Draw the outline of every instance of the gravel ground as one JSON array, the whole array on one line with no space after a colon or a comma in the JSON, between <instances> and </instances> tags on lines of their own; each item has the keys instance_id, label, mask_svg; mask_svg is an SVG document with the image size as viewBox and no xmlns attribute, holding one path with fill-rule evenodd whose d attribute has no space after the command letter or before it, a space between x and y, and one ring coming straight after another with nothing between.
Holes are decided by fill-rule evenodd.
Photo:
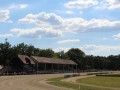
<instances>
[{"instance_id":1,"label":"gravel ground","mask_svg":"<svg viewBox=\"0 0 120 90\"><path fill-rule=\"evenodd\" d=\"M62 74L41 74L39 75L30 75L16 76L0 76L0 90L68 90L70 89L55 86L47 84L46 81L47 79L51 78L60 77L64 75Z\"/></svg>"}]
</instances>

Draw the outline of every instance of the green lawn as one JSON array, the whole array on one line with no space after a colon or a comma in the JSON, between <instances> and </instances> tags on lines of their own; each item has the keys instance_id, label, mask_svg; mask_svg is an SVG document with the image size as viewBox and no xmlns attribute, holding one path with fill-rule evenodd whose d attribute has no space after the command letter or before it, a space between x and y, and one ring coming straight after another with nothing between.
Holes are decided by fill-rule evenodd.
<instances>
[{"instance_id":1,"label":"green lawn","mask_svg":"<svg viewBox=\"0 0 120 90\"><path fill-rule=\"evenodd\" d=\"M120 88L120 77L116 77L112 76L114 77L110 76L97 76L95 77L90 77L82 79L76 80L80 83L89 84L100 86L111 87L116 88Z\"/></svg>"},{"instance_id":2,"label":"green lawn","mask_svg":"<svg viewBox=\"0 0 120 90\"><path fill-rule=\"evenodd\" d=\"M60 81L65 78L61 77L58 77L60 78L53 78L48 80L48 83L54 85L62 87L71 88L77 90L113 90L111 89L97 88L88 86L84 86L79 84L71 83Z\"/></svg>"}]
</instances>

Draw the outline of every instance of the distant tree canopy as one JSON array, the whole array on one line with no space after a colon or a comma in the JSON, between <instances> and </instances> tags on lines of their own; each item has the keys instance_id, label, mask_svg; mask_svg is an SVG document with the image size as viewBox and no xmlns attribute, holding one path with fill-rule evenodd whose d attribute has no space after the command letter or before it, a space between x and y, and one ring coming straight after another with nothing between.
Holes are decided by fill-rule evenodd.
<instances>
[{"instance_id":1,"label":"distant tree canopy","mask_svg":"<svg viewBox=\"0 0 120 90\"><path fill-rule=\"evenodd\" d=\"M8 41L7 43L7 39L6 38L5 43L0 43L0 63L5 66L8 62L9 63L10 58L11 60L12 49L11 45Z\"/></svg>"},{"instance_id":2,"label":"distant tree canopy","mask_svg":"<svg viewBox=\"0 0 120 90\"><path fill-rule=\"evenodd\" d=\"M40 49L39 52L38 56L44 57L48 57L51 58L55 56L55 52L51 49Z\"/></svg>"},{"instance_id":3,"label":"distant tree canopy","mask_svg":"<svg viewBox=\"0 0 120 90\"><path fill-rule=\"evenodd\" d=\"M67 53L63 52L65 51L61 51L56 53L57 57L57 58L64 59L68 59L68 57Z\"/></svg>"},{"instance_id":4,"label":"distant tree canopy","mask_svg":"<svg viewBox=\"0 0 120 90\"><path fill-rule=\"evenodd\" d=\"M67 54L69 58L70 59L76 62L77 64L78 62L78 66L81 67L82 60L85 56L85 53L79 49L77 48L71 48L67 53Z\"/></svg>"},{"instance_id":5,"label":"distant tree canopy","mask_svg":"<svg viewBox=\"0 0 120 90\"><path fill-rule=\"evenodd\" d=\"M107 57L97 56L89 55L85 55L85 53L81 50L78 48L72 48L66 52L62 51L58 52L55 52L51 49L43 49L37 48L32 45L29 45L22 43L12 46L7 40L6 38L4 43L0 43L0 65L1 65L5 66L9 64L9 63L13 58L14 57L19 54L21 54L31 56L35 56L46 57L53 58L66 59L70 59L74 61L78 64L78 68L82 70L120 70L120 55L116 55L116 56L111 55Z\"/></svg>"}]
</instances>

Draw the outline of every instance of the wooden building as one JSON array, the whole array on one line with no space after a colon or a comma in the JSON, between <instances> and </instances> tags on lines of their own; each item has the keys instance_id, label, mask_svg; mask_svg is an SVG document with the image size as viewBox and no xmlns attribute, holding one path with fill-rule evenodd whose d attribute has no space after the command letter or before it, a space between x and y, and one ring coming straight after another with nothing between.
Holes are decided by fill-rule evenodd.
<instances>
[{"instance_id":1,"label":"wooden building","mask_svg":"<svg viewBox=\"0 0 120 90\"><path fill-rule=\"evenodd\" d=\"M11 72L17 72L15 73L22 72L31 73L35 71L34 69L35 65L34 61L29 57L26 55L18 55L16 58L15 56L11 62L10 61L9 67L11 67Z\"/></svg>"},{"instance_id":2,"label":"wooden building","mask_svg":"<svg viewBox=\"0 0 120 90\"><path fill-rule=\"evenodd\" d=\"M77 72L77 63L73 62L75 61L69 60L60 59L48 58L44 57L32 56L30 57L26 55L18 55L17 57L13 58L13 59L6 68L3 68L2 72L7 73L18 73L25 74L44 73L61 73L66 72L64 73L71 72Z\"/></svg>"},{"instance_id":3,"label":"wooden building","mask_svg":"<svg viewBox=\"0 0 120 90\"><path fill-rule=\"evenodd\" d=\"M77 68L77 64L71 60L56 59L52 58L41 57L35 56L30 57L33 59L36 64L36 71L39 73L44 72L48 73L52 73L56 72L54 73L59 72L59 73L62 72L76 72Z\"/></svg>"}]
</instances>

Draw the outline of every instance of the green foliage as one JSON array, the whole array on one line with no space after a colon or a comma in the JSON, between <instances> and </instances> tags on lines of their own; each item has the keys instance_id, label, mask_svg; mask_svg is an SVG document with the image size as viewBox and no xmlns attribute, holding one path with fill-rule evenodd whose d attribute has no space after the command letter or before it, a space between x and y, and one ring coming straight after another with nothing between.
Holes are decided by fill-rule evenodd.
<instances>
[{"instance_id":1,"label":"green foliage","mask_svg":"<svg viewBox=\"0 0 120 90\"><path fill-rule=\"evenodd\" d=\"M54 57L55 54L53 50L51 49L40 49L39 54L39 56L43 57L47 57L51 58Z\"/></svg>"},{"instance_id":2,"label":"green foliage","mask_svg":"<svg viewBox=\"0 0 120 90\"><path fill-rule=\"evenodd\" d=\"M63 59L68 59L68 57L67 53L63 52L65 51L61 51L57 53L56 53L58 58Z\"/></svg>"},{"instance_id":3,"label":"green foliage","mask_svg":"<svg viewBox=\"0 0 120 90\"><path fill-rule=\"evenodd\" d=\"M77 48L74 48L70 49L67 53L67 54L70 60L72 60L76 62L77 64L78 62L78 67L81 68L82 66L82 61L85 56L85 53L79 49Z\"/></svg>"},{"instance_id":4,"label":"green foliage","mask_svg":"<svg viewBox=\"0 0 120 90\"><path fill-rule=\"evenodd\" d=\"M83 58L85 55L85 53L79 49L77 48L74 48L70 49L67 53L67 54L71 60L75 60L76 62L80 62L78 60Z\"/></svg>"},{"instance_id":5,"label":"green foliage","mask_svg":"<svg viewBox=\"0 0 120 90\"><path fill-rule=\"evenodd\" d=\"M6 38L5 43L0 43L0 63L4 66L9 63L9 61L11 58L12 50L11 45L8 41L7 43L7 39Z\"/></svg>"},{"instance_id":6,"label":"green foliage","mask_svg":"<svg viewBox=\"0 0 120 90\"><path fill-rule=\"evenodd\" d=\"M61 80L65 78L63 77L59 77L55 78L51 78L46 81L56 81L56 82Z\"/></svg>"}]
</instances>

